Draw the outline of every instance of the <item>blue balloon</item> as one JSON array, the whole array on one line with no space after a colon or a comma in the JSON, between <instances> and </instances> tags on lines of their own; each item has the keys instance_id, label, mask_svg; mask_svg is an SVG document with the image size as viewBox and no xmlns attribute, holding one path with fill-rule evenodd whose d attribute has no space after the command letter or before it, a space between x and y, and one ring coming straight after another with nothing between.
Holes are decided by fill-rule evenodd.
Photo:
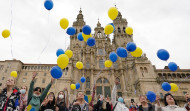
<instances>
[{"instance_id":1,"label":"blue balloon","mask_svg":"<svg viewBox=\"0 0 190 111\"><path fill-rule=\"evenodd\" d=\"M91 37L87 39L87 45L92 47L93 46L95 45L96 41L93 37Z\"/></svg>"},{"instance_id":2,"label":"blue balloon","mask_svg":"<svg viewBox=\"0 0 190 111\"><path fill-rule=\"evenodd\" d=\"M81 77L81 79L80 79L83 84L86 80L85 77Z\"/></svg>"},{"instance_id":3,"label":"blue balloon","mask_svg":"<svg viewBox=\"0 0 190 111\"><path fill-rule=\"evenodd\" d=\"M121 97L120 98L119 96L118 101L122 103L124 102L124 99Z\"/></svg>"},{"instance_id":4,"label":"blue balloon","mask_svg":"<svg viewBox=\"0 0 190 111\"><path fill-rule=\"evenodd\" d=\"M82 34L82 32L78 33L78 36L77 37L79 41L83 41L84 40Z\"/></svg>"},{"instance_id":5,"label":"blue balloon","mask_svg":"<svg viewBox=\"0 0 190 111\"><path fill-rule=\"evenodd\" d=\"M56 66L52 67L52 68L50 72L52 77L56 79L57 79L61 78L63 73L61 68L57 66Z\"/></svg>"},{"instance_id":6,"label":"blue balloon","mask_svg":"<svg viewBox=\"0 0 190 111\"><path fill-rule=\"evenodd\" d=\"M73 27L69 27L66 32L67 34L72 36L73 35L76 33L76 29Z\"/></svg>"},{"instance_id":7,"label":"blue balloon","mask_svg":"<svg viewBox=\"0 0 190 111\"><path fill-rule=\"evenodd\" d=\"M79 89L80 87L80 83L76 83L76 89Z\"/></svg>"},{"instance_id":8,"label":"blue balloon","mask_svg":"<svg viewBox=\"0 0 190 111\"><path fill-rule=\"evenodd\" d=\"M29 110L31 111L35 111L35 108L34 107Z\"/></svg>"},{"instance_id":9,"label":"blue balloon","mask_svg":"<svg viewBox=\"0 0 190 111\"><path fill-rule=\"evenodd\" d=\"M88 96L85 96L84 99L87 103L89 103L88 98Z\"/></svg>"},{"instance_id":10,"label":"blue balloon","mask_svg":"<svg viewBox=\"0 0 190 111\"><path fill-rule=\"evenodd\" d=\"M127 55L127 50L125 48L121 47L119 47L119 49L118 47L116 51L118 56L122 58L123 58L127 57L128 53Z\"/></svg>"},{"instance_id":11,"label":"blue balloon","mask_svg":"<svg viewBox=\"0 0 190 111\"><path fill-rule=\"evenodd\" d=\"M148 100L151 102L154 102L156 99L156 94L154 92L150 91L148 91L146 95Z\"/></svg>"},{"instance_id":12,"label":"blue balloon","mask_svg":"<svg viewBox=\"0 0 190 111\"><path fill-rule=\"evenodd\" d=\"M127 43L126 48L129 52L132 52L136 50L136 44L132 42L128 42L130 43Z\"/></svg>"},{"instance_id":13,"label":"blue balloon","mask_svg":"<svg viewBox=\"0 0 190 111\"><path fill-rule=\"evenodd\" d=\"M113 23L108 23L113 26L115 32L115 27Z\"/></svg>"},{"instance_id":14,"label":"blue balloon","mask_svg":"<svg viewBox=\"0 0 190 111\"><path fill-rule=\"evenodd\" d=\"M53 7L53 1L51 0L47 0L44 2L44 6L47 10L51 10Z\"/></svg>"},{"instance_id":15,"label":"blue balloon","mask_svg":"<svg viewBox=\"0 0 190 111\"><path fill-rule=\"evenodd\" d=\"M162 89L165 91L170 91L171 89L171 85L167 82L163 82L162 85Z\"/></svg>"},{"instance_id":16,"label":"blue balloon","mask_svg":"<svg viewBox=\"0 0 190 111\"><path fill-rule=\"evenodd\" d=\"M177 70L178 68L177 64L175 62L171 62L168 64L168 68L172 71L173 71L173 72Z\"/></svg>"},{"instance_id":17,"label":"blue balloon","mask_svg":"<svg viewBox=\"0 0 190 111\"><path fill-rule=\"evenodd\" d=\"M112 62L116 62L118 57L116 53L115 52L111 52L109 56L109 58Z\"/></svg>"},{"instance_id":18,"label":"blue balloon","mask_svg":"<svg viewBox=\"0 0 190 111\"><path fill-rule=\"evenodd\" d=\"M89 25L85 25L84 27L83 25L82 31L84 34L89 35L90 35L91 31L91 27Z\"/></svg>"},{"instance_id":19,"label":"blue balloon","mask_svg":"<svg viewBox=\"0 0 190 111\"><path fill-rule=\"evenodd\" d=\"M170 56L168 51L164 49L161 49L157 51L157 55L159 59L166 61L168 60Z\"/></svg>"},{"instance_id":20,"label":"blue balloon","mask_svg":"<svg viewBox=\"0 0 190 111\"><path fill-rule=\"evenodd\" d=\"M63 49L58 49L56 53L57 57L60 55L65 53Z\"/></svg>"}]
</instances>

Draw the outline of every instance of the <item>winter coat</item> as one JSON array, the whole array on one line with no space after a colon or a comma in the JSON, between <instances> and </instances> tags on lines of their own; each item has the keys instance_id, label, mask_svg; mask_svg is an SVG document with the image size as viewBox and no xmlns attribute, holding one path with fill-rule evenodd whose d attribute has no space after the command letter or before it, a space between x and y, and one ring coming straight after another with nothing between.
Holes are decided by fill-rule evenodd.
<instances>
[{"instance_id":1,"label":"winter coat","mask_svg":"<svg viewBox=\"0 0 190 111\"><path fill-rule=\"evenodd\" d=\"M19 90L20 89L14 88L12 93L8 99L7 96L7 89L6 88L4 89L3 90L0 96L0 111L4 111L5 105L6 105L6 111L18 111L19 109L19 99L20 95ZM5 104L7 103L7 105Z\"/></svg>"},{"instance_id":2,"label":"winter coat","mask_svg":"<svg viewBox=\"0 0 190 111\"><path fill-rule=\"evenodd\" d=\"M47 105L42 105L41 107L41 111L55 111L55 107L56 109L55 104L47 103Z\"/></svg>"},{"instance_id":3,"label":"winter coat","mask_svg":"<svg viewBox=\"0 0 190 111\"><path fill-rule=\"evenodd\" d=\"M26 94L23 98L21 94L20 93L19 105L20 103L19 107L19 111L24 111L27 105L27 96Z\"/></svg>"},{"instance_id":4,"label":"winter coat","mask_svg":"<svg viewBox=\"0 0 190 111\"><path fill-rule=\"evenodd\" d=\"M98 103L94 105L93 110L94 111L111 111L111 106L108 101L106 104L106 109L103 109L102 106L102 102L100 100L97 102Z\"/></svg>"},{"instance_id":5,"label":"winter coat","mask_svg":"<svg viewBox=\"0 0 190 111\"><path fill-rule=\"evenodd\" d=\"M162 107L156 106L156 108L157 110L155 111L188 111L184 108L180 108L179 106L175 105L167 105L169 106Z\"/></svg>"},{"instance_id":6,"label":"winter coat","mask_svg":"<svg viewBox=\"0 0 190 111\"><path fill-rule=\"evenodd\" d=\"M155 106L149 103L148 104L148 111L155 111ZM143 109L142 105L140 105L137 111L143 111Z\"/></svg>"},{"instance_id":7,"label":"winter coat","mask_svg":"<svg viewBox=\"0 0 190 111\"><path fill-rule=\"evenodd\" d=\"M129 109L125 106L126 105L120 102L117 102L115 108L114 107L113 111L129 111Z\"/></svg>"},{"instance_id":8,"label":"winter coat","mask_svg":"<svg viewBox=\"0 0 190 111\"><path fill-rule=\"evenodd\" d=\"M31 81L29 90L28 95L28 103L27 101L28 105L31 105L33 109L34 107L35 109L35 111L39 111L41 103L42 103L46 96L48 92L51 87L51 83L49 83L47 87L45 89L40 96L35 96L33 95L34 85L34 81Z\"/></svg>"},{"instance_id":9,"label":"winter coat","mask_svg":"<svg viewBox=\"0 0 190 111\"><path fill-rule=\"evenodd\" d=\"M59 111L69 111L69 109L67 108L65 103L64 102L60 102L55 106L59 108Z\"/></svg>"},{"instance_id":10,"label":"winter coat","mask_svg":"<svg viewBox=\"0 0 190 111\"><path fill-rule=\"evenodd\" d=\"M113 106L113 111L129 111L129 109L125 106L126 105L120 102L117 102L116 99L117 90L117 86L115 84L114 87L113 86L111 97L112 97L111 101Z\"/></svg>"}]
</instances>

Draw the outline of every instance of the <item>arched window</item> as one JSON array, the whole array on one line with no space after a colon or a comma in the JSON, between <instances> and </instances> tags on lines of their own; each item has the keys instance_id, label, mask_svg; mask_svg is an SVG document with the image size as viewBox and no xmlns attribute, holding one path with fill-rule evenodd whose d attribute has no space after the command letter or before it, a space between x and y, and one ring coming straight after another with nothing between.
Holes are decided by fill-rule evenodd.
<instances>
[{"instance_id":1,"label":"arched window","mask_svg":"<svg viewBox=\"0 0 190 111\"><path fill-rule=\"evenodd\" d=\"M144 77L144 71L142 67L140 67L140 70L142 74L142 77Z\"/></svg>"},{"instance_id":2,"label":"arched window","mask_svg":"<svg viewBox=\"0 0 190 111\"><path fill-rule=\"evenodd\" d=\"M121 33L121 30L119 26L118 29L118 33Z\"/></svg>"},{"instance_id":3,"label":"arched window","mask_svg":"<svg viewBox=\"0 0 190 111\"><path fill-rule=\"evenodd\" d=\"M104 61L105 60L101 59L99 61L99 68L102 69L106 66L104 66Z\"/></svg>"},{"instance_id":4,"label":"arched window","mask_svg":"<svg viewBox=\"0 0 190 111\"><path fill-rule=\"evenodd\" d=\"M86 88L90 88L90 78L88 76L86 79Z\"/></svg>"},{"instance_id":5,"label":"arched window","mask_svg":"<svg viewBox=\"0 0 190 111\"><path fill-rule=\"evenodd\" d=\"M148 73L148 71L146 67L144 67L145 74L146 73Z\"/></svg>"},{"instance_id":6,"label":"arched window","mask_svg":"<svg viewBox=\"0 0 190 111\"><path fill-rule=\"evenodd\" d=\"M125 34L125 29L127 28L123 27L123 31Z\"/></svg>"},{"instance_id":7,"label":"arched window","mask_svg":"<svg viewBox=\"0 0 190 111\"><path fill-rule=\"evenodd\" d=\"M115 79L120 83L117 85L117 89L121 89L120 79L118 78Z\"/></svg>"},{"instance_id":8,"label":"arched window","mask_svg":"<svg viewBox=\"0 0 190 111\"><path fill-rule=\"evenodd\" d=\"M103 97L107 97L107 96L111 97L111 95L110 84L108 83L110 83L108 79L104 78L99 78L96 82L97 85L96 90L96 96L100 95L101 94L105 96Z\"/></svg>"},{"instance_id":9,"label":"arched window","mask_svg":"<svg viewBox=\"0 0 190 111\"><path fill-rule=\"evenodd\" d=\"M80 29L80 32L82 32L82 29Z\"/></svg>"},{"instance_id":10,"label":"arched window","mask_svg":"<svg viewBox=\"0 0 190 111\"><path fill-rule=\"evenodd\" d=\"M102 83L102 81L100 77L97 81L97 83L103 84Z\"/></svg>"},{"instance_id":11,"label":"arched window","mask_svg":"<svg viewBox=\"0 0 190 111\"><path fill-rule=\"evenodd\" d=\"M90 63L88 62L86 62L86 68L89 69L90 67Z\"/></svg>"}]
</instances>

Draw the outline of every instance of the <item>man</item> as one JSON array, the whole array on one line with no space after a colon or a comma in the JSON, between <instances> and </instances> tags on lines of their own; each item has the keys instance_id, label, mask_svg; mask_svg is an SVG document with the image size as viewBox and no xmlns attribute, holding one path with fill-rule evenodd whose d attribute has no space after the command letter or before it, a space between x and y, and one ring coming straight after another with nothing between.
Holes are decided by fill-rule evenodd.
<instances>
[{"instance_id":1,"label":"man","mask_svg":"<svg viewBox=\"0 0 190 111\"><path fill-rule=\"evenodd\" d=\"M184 106L187 111L190 111L190 95L188 93L185 95L185 99L187 102Z\"/></svg>"},{"instance_id":2,"label":"man","mask_svg":"<svg viewBox=\"0 0 190 111\"><path fill-rule=\"evenodd\" d=\"M141 104L138 109L138 111L155 111L155 106L149 103L148 103L147 99L145 95L143 95L139 97L139 100Z\"/></svg>"}]
</instances>

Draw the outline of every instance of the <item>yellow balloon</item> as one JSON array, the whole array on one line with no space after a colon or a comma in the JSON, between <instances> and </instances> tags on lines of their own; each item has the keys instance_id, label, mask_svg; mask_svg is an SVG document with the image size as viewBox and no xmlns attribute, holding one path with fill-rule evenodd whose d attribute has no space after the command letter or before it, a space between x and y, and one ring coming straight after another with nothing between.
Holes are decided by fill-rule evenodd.
<instances>
[{"instance_id":1,"label":"yellow balloon","mask_svg":"<svg viewBox=\"0 0 190 111\"><path fill-rule=\"evenodd\" d=\"M137 47L135 51L131 52L131 55L134 57L140 57L141 56L143 52L141 48Z\"/></svg>"},{"instance_id":2,"label":"yellow balloon","mask_svg":"<svg viewBox=\"0 0 190 111\"><path fill-rule=\"evenodd\" d=\"M118 12L117 8L113 7L111 7L108 11L108 15L111 20L113 20L118 16Z\"/></svg>"},{"instance_id":3,"label":"yellow balloon","mask_svg":"<svg viewBox=\"0 0 190 111\"><path fill-rule=\"evenodd\" d=\"M10 76L16 78L17 76L17 72L16 71L12 71L10 75L12 75Z\"/></svg>"},{"instance_id":4,"label":"yellow balloon","mask_svg":"<svg viewBox=\"0 0 190 111\"><path fill-rule=\"evenodd\" d=\"M107 66L108 68L112 66L112 61L110 60L106 60L104 64L106 68Z\"/></svg>"},{"instance_id":5,"label":"yellow balloon","mask_svg":"<svg viewBox=\"0 0 190 111\"><path fill-rule=\"evenodd\" d=\"M86 42L88 38L92 37L91 33L90 35L85 35L87 34L82 33L83 38L85 42Z\"/></svg>"},{"instance_id":6,"label":"yellow balloon","mask_svg":"<svg viewBox=\"0 0 190 111\"><path fill-rule=\"evenodd\" d=\"M70 86L72 90L76 89L76 85L75 84L71 84L71 86Z\"/></svg>"},{"instance_id":7,"label":"yellow balloon","mask_svg":"<svg viewBox=\"0 0 190 111\"><path fill-rule=\"evenodd\" d=\"M179 87L178 88L177 84L174 83L170 83L171 87L171 91L174 92L178 91Z\"/></svg>"},{"instance_id":8,"label":"yellow balloon","mask_svg":"<svg viewBox=\"0 0 190 111\"><path fill-rule=\"evenodd\" d=\"M114 30L114 27L111 25L106 25L106 27L104 29L104 33L107 35L111 34Z\"/></svg>"},{"instance_id":9,"label":"yellow balloon","mask_svg":"<svg viewBox=\"0 0 190 111\"><path fill-rule=\"evenodd\" d=\"M66 68L68 65L69 61L69 57L65 54L62 54L58 56L57 61L58 66L62 69Z\"/></svg>"},{"instance_id":10,"label":"yellow balloon","mask_svg":"<svg viewBox=\"0 0 190 111\"><path fill-rule=\"evenodd\" d=\"M73 56L73 52L70 50L68 50L64 53L70 58Z\"/></svg>"},{"instance_id":11,"label":"yellow balloon","mask_svg":"<svg viewBox=\"0 0 190 111\"><path fill-rule=\"evenodd\" d=\"M60 21L60 24L61 28L65 29L69 26L69 22L68 19L64 18L63 17Z\"/></svg>"},{"instance_id":12,"label":"yellow balloon","mask_svg":"<svg viewBox=\"0 0 190 111\"><path fill-rule=\"evenodd\" d=\"M79 69L82 69L83 67L83 63L79 61L76 63L76 67Z\"/></svg>"},{"instance_id":13,"label":"yellow balloon","mask_svg":"<svg viewBox=\"0 0 190 111\"><path fill-rule=\"evenodd\" d=\"M2 35L4 38L8 38L10 35L10 31L8 29L4 29L6 30L3 30Z\"/></svg>"},{"instance_id":14,"label":"yellow balloon","mask_svg":"<svg viewBox=\"0 0 190 111\"><path fill-rule=\"evenodd\" d=\"M125 30L125 31L128 35L132 35L133 33L133 29L131 27L127 27Z\"/></svg>"},{"instance_id":15,"label":"yellow balloon","mask_svg":"<svg viewBox=\"0 0 190 111\"><path fill-rule=\"evenodd\" d=\"M28 105L27 107L27 111L30 111L32 107L32 105Z\"/></svg>"}]
</instances>

